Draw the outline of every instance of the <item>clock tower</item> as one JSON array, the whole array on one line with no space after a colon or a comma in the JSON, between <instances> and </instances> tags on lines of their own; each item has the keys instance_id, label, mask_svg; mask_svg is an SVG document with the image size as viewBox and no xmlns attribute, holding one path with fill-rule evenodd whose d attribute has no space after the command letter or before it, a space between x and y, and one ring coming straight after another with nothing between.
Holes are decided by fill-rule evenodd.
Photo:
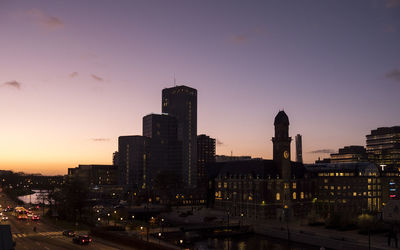
<instances>
[{"instance_id":1,"label":"clock tower","mask_svg":"<svg viewBox=\"0 0 400 250\"><path fill-rule=\"evenodd\" d=\"M273 159L277 164L279 169L280 177L283 179L290 179L291 177L290 159L291 159L290 149L291 137L289 137L289 121L288 117L284 111L279 111L275 118L274 122L275 130L275 137L272 138L273 144Z\"/></svg>"}]
</instances>

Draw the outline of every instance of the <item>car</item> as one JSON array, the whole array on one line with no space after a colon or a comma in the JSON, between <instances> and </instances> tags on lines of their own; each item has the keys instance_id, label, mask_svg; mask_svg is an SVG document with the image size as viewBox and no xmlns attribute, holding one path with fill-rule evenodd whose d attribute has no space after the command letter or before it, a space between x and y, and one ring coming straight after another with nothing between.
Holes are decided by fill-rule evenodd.
<instances>
[{"instance_id":1,"label":"car","mask_svg":"<svg viewBox=\"0 0 400 250\"><path fill-rule=\"evenodd\" d=\"M3 221L7 221L8 219L8 217L6 216L2 216L1 219Z\"/></svg>"},{"instance_id":2,"label":"car","mask_svg":"<svg viewBox=\"0 0 400 250\"><path fill-rule=\"evenodd\" d=\"M64 232L63 230L63 235L69 237L74 237L75 236L75 232L72 230L65 230Z\"/></svg>"},{"instance_id":3,"label":"car","mask_svg":"<svg viewBox=\"0 0 400 250\"><path fill-rule=\"evenodd\" d=\"M37 221L38 220L40 220L40 219L39 215L32 215L31 218L32 221L36 221L35 220Z\"/></svg>"},{"instance_id":4,"label":"car","mask_svg":"<svg viewBox=\"0 0 400 250\"><path fill-rule=\"evenodd\" d=\"M82 245L91 243L92 241L91 237L87 235L78 235L73 238L73 243L74 243Z\"/></svg>"},{"instance_id":5,"label":"car","mask_svg":"<svg viewBox=\"0 0 400 250\"><path fill-rule=\"evenodd\" d=\"M17 220L27 220L28 218L26 214L18 214L17 218L19 219Z\"/></svg>"}]
</instances>

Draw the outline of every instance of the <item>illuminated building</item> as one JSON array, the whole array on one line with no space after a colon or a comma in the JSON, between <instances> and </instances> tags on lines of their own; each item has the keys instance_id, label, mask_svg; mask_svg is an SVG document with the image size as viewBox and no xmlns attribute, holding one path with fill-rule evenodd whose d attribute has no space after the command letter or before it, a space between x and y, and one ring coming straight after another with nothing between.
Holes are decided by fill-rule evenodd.
<instances>
[{"instance_id":1,"label":"illuminated building","mask_svg":"<svg viewBox=\"0 0 400 250\"><path fill-rule=\"evenodd\" d=\"M142 136L120 136L118 139L118 150L119 154L118 173L119 184L124 187L125 190L137 190L146 189L146 185L148 184L148 160L149 154L150 138Z\"/></svg>"},{"instance_id":2,"label":"illuminated building","mask_svg":"<svg viewBox=\"0 0 400 250\"><path fill-rule=\"evenodd\" d=\"M324 215L338 211L345 211L350 214L359 214L365 211L376 212L380 212L382 208L382 193L383 185L378 166L374 163L362 162L357 162L353 163L336 163L338 164L329 163L313 164L305 165L307 172L314 181L317 187L315 195L316 198L315 203L317 211L321 214Z\"/></svg>"},{"instance_id":3,"label":"illuminated building","mask_svg":"<svg viewBox=\"0 0 400 250\"><path fill-rule=\"evenodd\" d=\"M202 134L197 136L197 158L198 162L197 164L199 181L203 180L205 176L206 164L215 162L216 161L215 154L216 150L215 139L212 138L204 134Z\"/></svg>"},{"instance_id":4,"label":"illuminated building","mask_svg":"<svg viewBox=\"0 0 400 250\"><path fill-rule=\"evenodd\" d=\"M365 148L362 146L346 146L346 147L339 149L338 153L332 154L331 155L331 163L338 163L359 162L368 162L368 159Z\"/></svg>"},{"instance_id":5,"label":"illuminated building","mask_svg":"<svg viewBox=\"0 0 400 250\"><path fill-rule=\"evenodd\" d=\"M295 137L296 151L296 162L298 162L303 163L302 150L302 136L299 134L298 133Z\"/></svg>"},{"instance_id":6,"label":"illuminated building","mask_svg":"<svg viewBox=\"0 0 400 250\"><path fill-rule=\"evenodd\" d=\"M369 156L370 160L380 165L385 165L389 167L396 167L400 166L400 126L395 126L393 127L381 127L375 130L372 130L370 135L366 136L367 140L367 144L366 149Z\"/></svg>"},{"instance_id":7,"label":"illuminated building","mask_svg":"<svg viewBox=\"0 0 400 250\"><path fill-rule=\"evenodd\" d=\"M183 183L187 187L195 187L197 179L197 90L186 86L177 86L170 88L166 88L162 90L162 113L165 113L177 118L178 124L178 139L182 144L182 163L181 174Z\"/></svg>"},{"instance_id":8,"label":"illuminated building","mask_svg":"<svg viewBox=\"0 0 400 250\"><path fill-rule=\"evenodd\" d=\"M208 167L210 177L213 181L212 189L208 191L214 196L214 207L228 211L233 215L238 216L242 216L258 219L284 218L290 216L304 216L310 211L315 192L312 180L307 175L305 167L300 163L290 161L290 147L291 139L289 136L289 119L284 111L280 111L275 118L274 124L275 128L275 136L272 140L273 142L273 160L264 160L230 161L216 163Z\"/></svg>"}]
</instances>

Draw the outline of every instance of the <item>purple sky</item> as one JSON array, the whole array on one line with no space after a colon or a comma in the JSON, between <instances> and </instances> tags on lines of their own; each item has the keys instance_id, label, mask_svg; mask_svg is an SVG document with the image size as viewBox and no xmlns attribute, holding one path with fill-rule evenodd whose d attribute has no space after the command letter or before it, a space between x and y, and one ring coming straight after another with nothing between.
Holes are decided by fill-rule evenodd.
<instances>
[{"instance_id":1,"label":"purple sky","mask_svg":"<svg viewBox=\"0 0 400 250\"><path fill-rule=\"evenodd\" d=\"M365 135L377 127L400 125L400 0L320 1L163 1L27 1L2 0L0 6L0 168L50 174L65 174L68 167L74 167L78 164L111 163L112 154L117 148L117 137L121 135L141 134L142 117L149 113L161 113L161 89L173 86L174 72L178 83L198 89L198 133L205 133L218 139L217 154L251 155L255 157L272 158L273 119L280 109L284 109L291 121L290 134L293 138L298 133L303 135L303 153L306 162L313 162L316 158L330 156L319 151L327 152L348 145L365 145Z\"/></svg>"}]
</instances>

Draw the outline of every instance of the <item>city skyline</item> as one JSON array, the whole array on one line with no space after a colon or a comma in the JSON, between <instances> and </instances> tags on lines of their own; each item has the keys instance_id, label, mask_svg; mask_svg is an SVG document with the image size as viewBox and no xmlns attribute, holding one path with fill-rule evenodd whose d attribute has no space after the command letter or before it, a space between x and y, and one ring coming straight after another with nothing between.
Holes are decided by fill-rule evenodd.
<instances>
[{"instance_id":1,"label":"city skyline","mask_svg":"<svg viewBox=\"0 0 400 250\"><path fill-rule=\"evenodd\" d=\"M157 2L159 9L140 2L121 2L114 4L100 0L93 6L86 2L78 3L62 2L55 4L48 1L1 1L0 6L0 33L4 39L0 48L0 110L2 114L0 136L0 169L48 174L65 174L69 168L84 164L110 164L120 135L141 135L143 115L160 112L161 89L174 87L174 74L177 79L176 84L189 86L198 90L198 115L197 134L206 134L216 139L217 154L247 155L272 159L273 118L280 110L284 110L290 118L289 136L303 135L303 160L307 164L349 145L365 145L366 135L376 128L400 125L398 94L400 90L400 33L400 1L387 1L353 1L347 4L327 0L324 5L316 1L297 3L287 1L249 4L223 1L216 3L209 1L188 4L182 1ZM296 152L292 143L292 152Z\"/></svg>"}]
</instances>

